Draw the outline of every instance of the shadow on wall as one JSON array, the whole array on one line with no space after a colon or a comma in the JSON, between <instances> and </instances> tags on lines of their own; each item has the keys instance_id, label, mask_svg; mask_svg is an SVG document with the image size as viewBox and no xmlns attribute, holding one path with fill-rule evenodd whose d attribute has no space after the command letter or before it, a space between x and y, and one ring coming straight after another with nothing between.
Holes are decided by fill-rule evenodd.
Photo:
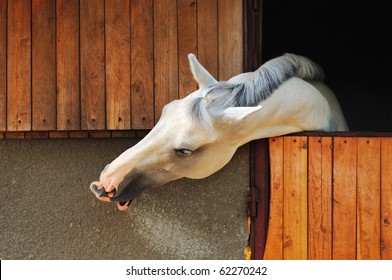
<instances>
[{"instance_id":1,"label":"shadow on wall","mask_svg":"<svg viewBox=\"0 0 392 280\"><path fill-rule=\"evenodd\" d=\"M200 180L183 179L155 189L149 190L133 202L128 210L124 212L118 211L114 203L105 203L97 200L89 190L89 183L97 178L103 167L123 151L136 143L138 139L112 139L36 140L0 140L2 160L0 164L0 190L1 196L0 213L0 259L244 259L243 251L247 244L247 209L249 174L249 149L247 145L239 149L230 163L222 170L206 179Z\"/></svg>"}]
</instances>

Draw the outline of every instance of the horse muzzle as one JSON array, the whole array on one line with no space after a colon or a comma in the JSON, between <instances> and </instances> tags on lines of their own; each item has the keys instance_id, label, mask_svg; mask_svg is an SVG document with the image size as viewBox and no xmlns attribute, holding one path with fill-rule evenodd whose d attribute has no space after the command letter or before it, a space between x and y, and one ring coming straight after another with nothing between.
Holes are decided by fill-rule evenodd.
<instances>
[{"instance_id":1,"label":"horse muzzle","mask_svg":"<svg viewBox=\"0 0 392 280\"><path fill-rule=\"evenodd\" d=\"M127 209L132 201L133 200L123 201L117 201L116 198L116 194L117 190L111 191L112 192L108 192L102 187L98 187L98 183L100 182L94 182L90 184L90 189L95 195L99 200L106 202L117 202L117 208L121 211L123 211Z\"/></svg>"},{"instance_id":2,"label":"horse muzzle","mask_svg":"<svg viewBox=\"0 0 392 280\"><path fill-rule=\"evenodd\" d=\"M101 182L93 182L90 186L90 190L94 193L96 197L102 201L109 202L117 202L118 209L123 211L129 206L130 202L141 194L146 189L155 187L160 186L172 180L173 176L168 172L161 170L158 172L144 172L138 169L134 169L129 172L115 188L109 190L109 192L102 186Z\"/></svg>"}]
</instances>

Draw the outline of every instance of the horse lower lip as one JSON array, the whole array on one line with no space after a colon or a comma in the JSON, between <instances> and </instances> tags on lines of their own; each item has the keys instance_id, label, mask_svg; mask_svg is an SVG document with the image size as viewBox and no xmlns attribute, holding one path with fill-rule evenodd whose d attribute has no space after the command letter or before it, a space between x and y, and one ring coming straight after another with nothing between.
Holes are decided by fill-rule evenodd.
<instances>
[{"instance_id":1,"label":"horse lower lip","mask_svg":"<svg viewBox=\"0 0 392 280\"><path fill-rule=\"evenodd\" d=\"M131 202L132 201L127 201L125 202L117 202L117 206L118 210L123 211L125 211L129 206Z\"/></svg>"}]
</instances>

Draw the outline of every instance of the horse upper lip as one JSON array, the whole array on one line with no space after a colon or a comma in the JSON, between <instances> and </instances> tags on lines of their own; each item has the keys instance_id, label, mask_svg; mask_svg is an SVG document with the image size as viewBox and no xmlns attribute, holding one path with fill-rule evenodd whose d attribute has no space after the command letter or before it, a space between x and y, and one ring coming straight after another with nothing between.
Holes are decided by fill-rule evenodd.
<instances>
[{"instance_id":1,"label":"horse upper lip","mask_svg":"<svg viewBox=\"0 0 392 280\"><path fill-rule=\"evenodd\" d=\"M107 195L107 194L104 188L98 187L96 183L97 182L92 182L90 186L90 190L98 197L102 197Z\"/></svg>"}]
</instances>

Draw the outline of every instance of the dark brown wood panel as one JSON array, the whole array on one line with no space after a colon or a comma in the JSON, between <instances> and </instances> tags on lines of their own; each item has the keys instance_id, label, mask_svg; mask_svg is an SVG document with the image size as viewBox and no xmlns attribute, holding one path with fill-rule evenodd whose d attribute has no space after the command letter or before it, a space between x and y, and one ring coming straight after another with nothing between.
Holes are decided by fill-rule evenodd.
<instances>
[{"instance_id":1,"label":"dark brown wood panel","mask_svg":"<svg viewBox=\"0 0 392 280\"><path fill-rule=\"evenodd\" d=\"M178 65L177 14L177 2L169 0L154 1L154 50L155 72L154 80L155 96L155 120L157 121L160 117L163 107L171 101L178 98Z\"/></svg>"},{"instance_id":2,"label":"dark brown wood panel","mask_svg":"<svg viewBox=\"0 0 392 280\"><path fill-rule=\"evenodd\" d=\"M31 4L29 0L16 0L8 2L8 28L7 35L8 39L7 46L7 131L24 131L31 130Z\"/></svg>"},{"instance_id":3,"label":"dark brown wood panel","mask_svg":"<svg viewBox=\"0 0 392 280\"><path fill-rule=\"evenodd\" d=\"M132 125L132 129L147 129L154 126L154 84L153 29L153 0L137 0L135 1L131 1L131 77Z\"/></svg>"},{"instance_id":4,"label":"dark brown wood panel","mask_svg":"<svg viewBox=\"0 0 392 280\"><path fill-rule=\"evenodd\" d=\"M7 0L0 0L0 131L5 131L7 126L7 84Z\"/></svg>"},{"instance_id":5,"label":"dark brown wood panel","mask_svg":"<svg viewBox=\"0 0 392 280\"><path fill-rule=\"evenodd\" d=\"M242 1L224 0L145 0L95 0L0 0L0 131L45 131L53 133L57 131L126 130L151 129L158 120L163 107L172 100L184 97L198 88L191 74L187 56L193 52L215 78L219 79L219 66L222 70L221 78L228 78L242 70L243 6Z\"/></svg>"},{"instance_id":6,"label":"dark brown wood panel","mask_svg":"<svg viewBox=\"0 0 392 280\"><path fill-rule=\"evenodd\" d=\"M76 0L58 0L56 3L56 52L57 62L57 130L78 130L81 128L80 123L80 90L79 45L79 2Z\"/></svg>"},{"instance_id":7,"label":"dark brown wood panel","mask_svg":"<svg viewBox=\"0 0 392 280\"><path fill-rule=\"evenodd\" d=\"M55 12L55 0L34 0L32 4L32 130L56 130L56 125L56 47Z\"/></svg>"},{"instance_id":8,"label":"dark brown wood panel","mask_svg":"<svg viewBox=\"0 0 392 280\"><path fill-rule=\"evenodd\" d=\"M104 0L80 0L80 55L81 62L80 66L81 76L81 128L84 130L105 129L105 40L105 23Z\"/></svg>"},{"instance_id":9,"label":"dark brown wood panel","mask_svg":"<svg viewBox=\"0 0 392 280\"><path fill-rule=\"evenodd\" d=\"M197 37L198 59L203 66L218 80L218 4L217 0L198 0L197 5Z\"/></svg>"},{"instance_id":10,"label":"dark brown wood panel","mask_svg":"<svg viewBox=\"0 0 392 280\"><path fill-rule=\"evenodd\" d=\"M242 1L234 0L218 0L218 39L219 47L218 45L219 68L219 80L227 80L233 76L243 72L243 32Z\"/></svg>"},{"instance_id":11,"label":"dark brown wood panel","mask_svg":"<svg viewBox=\"0 0 392 280\"><path fill-rule=\"evenodd\" d=\"M130 0L114 0L112 1L105 1L106 45L106 107L107 129L131 129L131 116L130 75L130 59Z\"/></svg>"},{"instance_id":12,"label":"dark brown wood panel","mask_svg":"<svg viewBox=\"0 0 392 280\"><path fill-rule=\"evenodd\" d=\"M190 70L188 59L188 54L191 53L197 55L197 4L196 0L183 0L178 2L178 48L179 78L179 98L183 98L197 89L197 85Z\"/></svg>"}]
</instances>

